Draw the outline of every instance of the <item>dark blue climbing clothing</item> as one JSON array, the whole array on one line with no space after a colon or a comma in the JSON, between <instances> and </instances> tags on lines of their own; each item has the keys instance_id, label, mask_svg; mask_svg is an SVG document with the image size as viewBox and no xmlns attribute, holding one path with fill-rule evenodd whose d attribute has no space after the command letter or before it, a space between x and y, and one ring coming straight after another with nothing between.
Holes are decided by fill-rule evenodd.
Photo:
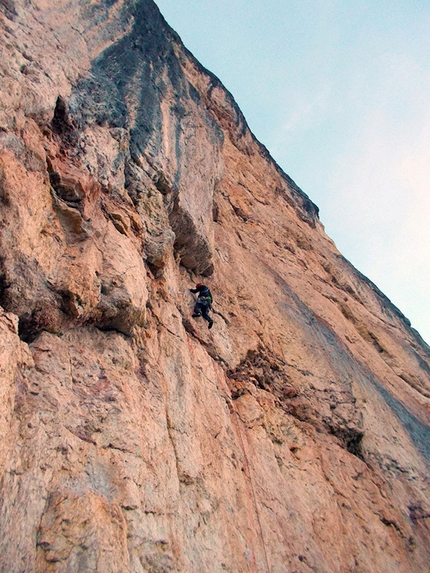
<instances>
[{"instance_id":1,"label":"dark blue climbing clothing","mask_svg":"<svg viewBox=\"0 0 430 573\"><path fill-rule=\"evenodd\" d=\"M206 285L200 285L194 289L190 289L191 292L195 294L198 293L199 297L199 298L203 297L211 299L210 300L211 303L212 301L212 297L211 293L209 289Z\"/></svg>"},{"instance_id":2,"label":"dark blue climbing clothing","mask_svg":"<svg viewBox=\"0 0 430 573\"><path fill-rule=\"evenodd\" d=\"M193 315L194 318L201 316L209 323L207 328L212 329L213 321L208 314L208 311L211 310L212 296L210 291L208 287L204 285L199 285L194 289L190 289L191 293L198 294L198 298L195 304Z\"/></svg>"}]
</instances>

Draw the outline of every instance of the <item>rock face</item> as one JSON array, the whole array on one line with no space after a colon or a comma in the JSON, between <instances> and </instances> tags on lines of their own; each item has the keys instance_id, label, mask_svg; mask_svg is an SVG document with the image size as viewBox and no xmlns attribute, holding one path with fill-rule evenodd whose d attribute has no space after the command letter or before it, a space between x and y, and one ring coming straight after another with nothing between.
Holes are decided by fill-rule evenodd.
<instances>
[{"instance_id":1,"label":"rock face","mask_svg":"<svg viewBox=\"0 0 430 573\"><path fill-rule=\"evenodd\" d=\"M215 77L200 66L165 22L152 0L0 0L1 21L0 182L0 479L0 568L1 572L266 573L424 573L430 564L429 493L430 435L430 349L383 293L345 260L325 234L316 207L255 140L232 97ZM194 300L188 289L203 280L214 293L214 329L190 318Z\"/></svg>"}]
</instances>

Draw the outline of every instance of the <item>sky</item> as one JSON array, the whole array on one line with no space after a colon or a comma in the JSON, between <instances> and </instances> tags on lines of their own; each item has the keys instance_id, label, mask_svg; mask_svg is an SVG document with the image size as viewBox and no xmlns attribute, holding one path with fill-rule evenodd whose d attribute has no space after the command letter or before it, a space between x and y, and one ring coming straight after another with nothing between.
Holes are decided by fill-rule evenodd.
<instances>
[{"instance_id":1,"label":"sky","mask_svg":"<svg viewBox=\"0 0 430 573\"><path fill-rule=\"evenodd\" d=\"M252 132L264 144L281 167L320 208L320 218L328 234L345 257L375 284L403 313L426 341L430 341L430 1L422 0L155 0L163 15L197 59L220 79L233 96L244 114Z\"/></svg>"}]
</instances>

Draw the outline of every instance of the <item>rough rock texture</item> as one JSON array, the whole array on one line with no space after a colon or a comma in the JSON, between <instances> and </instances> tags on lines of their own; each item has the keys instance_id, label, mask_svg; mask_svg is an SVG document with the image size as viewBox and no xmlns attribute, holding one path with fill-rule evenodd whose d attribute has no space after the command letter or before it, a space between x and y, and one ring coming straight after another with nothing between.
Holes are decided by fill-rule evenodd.
<instances>
[{"instance_id":1,"label":"rough rock texture","mask_svg":"<svg viewBox=\"0 0 430 573\"><path fill-rule=\"evenodd\" d=\"M423 573L430 563L429 496L430 432L430 349L386 297L342 257L319 223L317 207L281 170L251 134L238 107L219 81L195 61L149 0L0 0L1 22L0 87L0 433L0 571L10 573L134 572ZM188 289L202 279L214 292L214 329L190 318L193 299Z\"/></svg>"}]
</instances>

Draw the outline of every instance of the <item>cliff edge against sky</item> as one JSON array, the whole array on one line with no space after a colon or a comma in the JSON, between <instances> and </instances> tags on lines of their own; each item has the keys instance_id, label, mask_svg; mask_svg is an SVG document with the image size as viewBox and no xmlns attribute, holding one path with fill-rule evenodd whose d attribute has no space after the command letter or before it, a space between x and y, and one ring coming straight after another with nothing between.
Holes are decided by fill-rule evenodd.
<instances>
[{"instance_id":1,"label":"cliff edge against sky","mask_svg":"<svg viewBox=\"0 0 430 573\"><path fill-rule=\"evenodd\" d=\"M151 0L0 0L1 43L0 72L0 496L0 570L9 573L45 572L156 573L178 572L365 573L423 573L430 563L429 496L430 432L430 349L404 317L377 288L345 260L324 232L316 207L254 138L231 95L184 47ZM194 299L188 289L203 280L214 294L214 328L191 318Z\"/></svg>"}]
</instances>

